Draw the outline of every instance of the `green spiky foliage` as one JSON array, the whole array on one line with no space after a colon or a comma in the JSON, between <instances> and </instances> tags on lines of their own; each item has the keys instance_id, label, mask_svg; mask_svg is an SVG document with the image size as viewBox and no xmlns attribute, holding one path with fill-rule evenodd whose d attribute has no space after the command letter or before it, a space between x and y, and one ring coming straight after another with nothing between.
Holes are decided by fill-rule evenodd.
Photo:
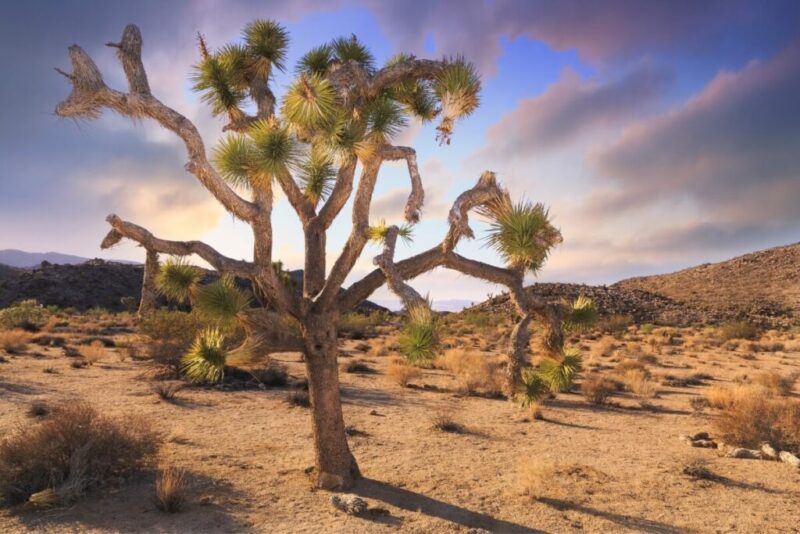
<instances>
[{"instance_id":1,"label":"green spiky foliage","mask_svg":"<svg viewBox=\"0 0 800 534\"><path fill-rule=\"evenodd\" d=\"M276 261L272 263L273 269L278 276L282 284L286 287L292 289L296 288L296 284L294 279L292 277L290 271L284 269L282 261Z\"/></svg>"},{"instance_id":2,"label":"green spiky foliage","mask_svg":"<svg viewBox=\"0 0 800 534\"><path fill-rule=\"evenodd\" d=\"M275 119L263 119L255 122L249 129L248 134L252 143L252 159L254 171L260 175L273 177L289 172L289 167L296 162L299 152L296 140L287 127L283 126Z\"/></svg>"},{"instance_id":3,"label":"green spiky foliage","mask_svg":"<svg viewBox=\"0 0 800 534\"><path fill-rule=\"evenodd\" d=\"M550 223L548 211L541 203L534 204L524 200L514 203L507 197L501 197L482 210L482 214L491 220L486 240L488 245L496 251L510 267L537 273L543 266L549 254L550 249L562 240L560 231Z\"/></svg>"},{"instance_id":4,"label":"green spiky foliage","mask_svg":"<svg viewBox=\"0 0 800 534\"><path fill-rule=\"evenodd\" d=\"M408 125L408 121L401 106L396 102L387 96L383 96L370 103L366 110L367 119L368 135L370 141L378 144L387 143Z\"/></svg>"},{"instance_id":5,"label":"green spiky foliage","mask_svg":"<svg viewBox=\"0 0 800 534\"><path fill-rule=\"evenodd\" d=\"M354 34L349 37L343 37L335 39L330 46L332 50L335 60L341 63L346 63L350 61L354 61L363 67L368 72L374 71L374 57L367 47L360 42Z\"/></svg>"},{"instance_id":6,"label":"green spiky foliage","mask_svg":"<svg viewBox=\"0 0 800 534\"><path fill-rule=\"evenodd\" d=\"M320 75L307 75L303 74L291 85L284 98L282 109L283 117L292 124L304 128L310 129L319 127L335 119L336 110L336 95L333 87L329 81Z\"/></svg>"},{"instance_id":7,"label":"green spiky foliage","mask_svg":"<svg viewBox=\"0 0 800 534\"><path fill-rule=\"evenodd\" d=\"M228 275L223 275L217 280L200 288L197 292L195 304L199 312L205 317L229 325L235 321L239 313L250 307L251 297L248 292L237 287L234 278Z\"/></svg>"},{"instance_id":8,"label":"green spiky foliage","mask_svg":"<svg viewBox=\"0 0 800 534\"><path fill-rule=\"evenodd\" d=\"M385 219L380 219L378 223L369 227L368 232L368 238L372 241L379 243L383 243L384 242L390 226L387 224ZM413 241L413 226L407 224L403 224L398 227L398 237L406 243L409 244Z\"/></svg>"},{"instance_id":9,"label":"green spiky foliage","mask_svg":"<svg viewBox=\"0 0 800 534\"><path fill-rule=\"evenodd\" d=\"M272 66L281 71L285 70L285 62L289 40L288 33L282 25L270 20L256 20L247 25L244 30L242 36L249 54L254 59L251 68L254 74L265 80L270 76Z\"/></svg>"},{"instance_id":10,"label":"green spiky foliage","mask_svg":"<svg viewBox=\"0 0 800 534\"><path fill-rule=\"evenodd\" d=\"M449 144L455 120L470 115L478 106L480 102L479 94L481 86L480 78L474 66L462 57L450 58L433 83L433 91L441 105L442 123L437 127L439 142Z\"/></svg>"},{"instance_id":11,"label":"green spiky foliage","mask_svg":"<svg viewBox=\"0 0 800 534\"><path fill-rule=\"evenodd\" d=\"M301 57L296 68L296 73L301 74L322 76L326 73L334 57L334 53L332 48L328 43L314 48Z\"/></svg>"},{"instance_id":12,"label":"green spiky foliage","mask_svg":"<svg viewBox=\"0 0 800 534\"><path fill-rule=\"evenodd\" d=\"M185 257L173 257L164 262L160 267L155 280L157 291L168 299L180 303L192 302L199 288L199 284L203 277L203 273L201 269L189 263Z\"/></svg>"},{"instance_id":13,"label":"green spiky foliage","mask_svg":"<svg viewBox=\"0 0 800 534\"><path fill-rule=\"evenodd\" d=\"M246 97L246 91L239 86L240 78L238 71L230 69L220 57L213 55L208 57L195 66L192 78L194 83L193 89L201 94L201 99L211 107L212 113L216 116L227 113L233 120L240 120L244 117L239 107Z\"/></svg>"},{"instance_id":14,"label":"green spiky foliage","mask_svg":"<svg viewBox=\"0 0 800 534\"><path fill-rule=\"evenodd\" d=\"M224 345L224 337L218 328L210 327L203 330L197 337L189 350L181 359L183 373L193 382L214 384L220 382L224 376L224 371L227 355L227 351Z\"/></svg>"},{"instance_id":15,"label":"green spiky foliage","mask_svg":"<svg viewBox=\"0 0 800 534\"><path fill-rule=\"evenodd\" d=\"M312 149L308 156L298 167L300 185L305 195L314 205L318 204L320 200L324 200L332 191L336 176L336 171L331 158L325 151L318 149Z\"/></svg>"},{"instance_id":16,"label":"green spiky foliage","mask_svg":"<svg viewBox=\"0 0 800 534\"><path fill-rule=\"evenodd\" d=\"M580 351L576 348L568 348L564 352L559 360L548 357L544 358L540 364L539 373L554 393L568 391L574 381L579 375L582 369L582 357Z\"/></svg>"},{"instance_id":17,"label":"green spiky foliage","mask_svg":"<svg viewBox=\"0 0 800 534\"><path fill-rule=\"evenodd\" d=\"M225 180L234 186L244 188L252 188L256 179L254 161L254 149L251 141L245 136L235 134L224 137L213 151L213 162Z\"/></svg>"},{"instance_id":18,"label":"green spiky foliage","mask_svg":"<svg viewBox=\"0 0 800 534\"><path fill-rule=\"evenodd\" d=\"M515 395L515 400L524 408L529 408L535 405L545 398L550 395L550 386L546 380L534 369L530 368L524 368L521 373L523 389Z\"/></svg>"},{"instance_id":19,"label":"green spiky foliage","mask_svg":"<svg viewBox=\"0 0 800 534\"><path fill-rule=\"evenodd\" d=\"M582 332L591 329L596 323L598 319L598 312L592 300L582 295L572 303L569 309L569 314L562 327L567 332Z\"/></svg>"},{"instance_id":20,"label":"green spiky foliage","mask_svg":"<svg viewBox=\"0 0 800 534\"><path fill-rule=\"evenodd\" d=\"M430 310L429 306L419 305L409 309L403 331L398 341L400 351L409 362L415 365L426 365L435 358L439 340L438 332L439 324L438 316Z\"/></svg>"}]
</instances>

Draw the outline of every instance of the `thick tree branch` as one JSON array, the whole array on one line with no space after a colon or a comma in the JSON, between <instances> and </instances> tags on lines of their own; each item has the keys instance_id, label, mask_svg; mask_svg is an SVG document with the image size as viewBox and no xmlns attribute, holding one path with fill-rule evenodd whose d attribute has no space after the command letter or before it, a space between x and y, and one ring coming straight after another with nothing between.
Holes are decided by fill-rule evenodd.
<instances>
[{"instance_id":1,"label":"thick tree branch","mask_svg":"<svg viewBox=\"0 0 800 534\"><path fill-rule=\"evenodd\" d=\"M149 86L141 58L141 36L137 26L129 25L125 28L121 42L111 46L116 47L128 80L130 93L123 93L107 87L97 66L84 50L75 44L69 48L72 70L68 76L73 86L73 92L55 108L59 117L97 118L103 108L110 108L125 116L132 118L148 117L157 121L163 127L177 134L184 141L189 157L185 169L194 174L225 208L240 219L251 220L257 212L256 206L237 195L225 182L208 162L203 142L195 126L185 117L162 103L150 94Z\"/></svg>"},{"instance_id":2,"label":"thick tree branch","mask_svg":"<svg viewBox=\"0 0 800 534\"><path fill-rule=\"evenodd\" d=\"M411 183L411 192L408 198L404 211L404 216L406 221L413 224L419 221L420 216L420 212L424 202L424 189L417 165L416 152L414 148L388 145L381 146L381 157L386 161L392 161L402 159L406 159Z\"/></svg>"},{"instance_id":3,"label":"thick tree branch","mask_svg":"<svg viewBox=\"0 0 800 534\"><path fill-rule=\"evenodd\" d=\"M451 209L448 218L450 228L443 242L443 250L447 252L452 251L462 237L474 238L474 233L469 225L468 212L473 209L486 204L497 198L508 194L498 186L495 173L490 171L484 171L480 177L478 183L471 189L458 196Z\"/></svg>"},{"instance_id":4,"label":"thick tree branch","mask_svg":"<svg viewBox=\"0 0 800 534\"><path fill-rule=\"evenodd\" d=\"M374 258L373 262L382 271L390 289L401 299L407 310L420 305L427 307L428 303L418 292L409 285L404 282L403 278L394 262L395 249L397 240L399 233L399 228L395 225L389 227L384 238L384 247L382 253Z\"/></svg>"},{"instance_id":5,"label":"thick tree branch","mask_svg":"<svg viewBox=\"0 0 800 534\"><path fill-rule=\"evenodd\" d=\"M429 80L435 79L439 74L444 64L443 61L419 59L413 57L399 62L391 66L383 68L374 75L364 90L366 98L373 98L377 96L385 89L407 80L417 81L422 79Z\"/></svg>"},{"instance_id":6,"label":"thick tree branch","mask_svg":"<svg viewBox=\"0 0 800 534\"><path fill-rule=\"evenodd\" d=\"M353 158L344 163L338 170L335 184L329 197L319 212L318 219L320 219L326 229L330 226L348 200L352 192L357 159Z\"/></svg>"},{"instance_id":7,"label":"thick tree branch","mask_svg":"<svg viewBox=\"0 0 800 534\"><path fill-rule=\"evenodd\" d=\"M107 248L118 242L123 237L133 240L142 245L145 249L167 254L179 256L197 255L205 260L221 273L228 273L249 279L254 273L254 265L251 263L226 257L208 245L199 241L174 241L159 239L147 230L135 224L124 221L112 213L106 220L113 228L102 242L102 247Z\"/></svg>"},{"instance_id":8,"label":"thick tree branch","mask_svg":"<svg viewBox=\"0 0 800 534\"><path fill-rule=\"evenodd\" d=\"M285 172L277 174L276 178L287 198L303 224L307 224L310 220L316 216L315 209L312 203L302 192L289 171L287 169Z\"/></svg>"}]
</instances>

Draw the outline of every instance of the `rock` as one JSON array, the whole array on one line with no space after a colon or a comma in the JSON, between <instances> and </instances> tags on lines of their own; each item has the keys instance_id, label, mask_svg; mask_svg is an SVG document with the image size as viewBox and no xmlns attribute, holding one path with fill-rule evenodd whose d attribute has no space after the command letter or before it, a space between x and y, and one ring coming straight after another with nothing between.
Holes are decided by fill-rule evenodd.
<instances>
[{"instance_id":1,"label":"rock","mask_svg":"<svg viewBox=\"0 0 800 534\"><path fill-rule=\"evenodd\" d=\"M714 441L706 439L698 439L696 440L692 440L691 443L692 447L705 448L717 448L717 444Z\"/></svg>"},{"instance_id":2,"label":"rock","mask_svg":"<svg viewBox=\"0 0 800 534\"><path fill-rule=\"evenodd\" d=\"M691 436L691 440L693 441L700 440L710 440L711 438L708 432L699 432Z\"/></svg>"},{"instance_id":3,"label":"rock","mask_svg":"<svg viewBox=\"0 0 800 534\"><path fill-rule=\"evenodd\" d=\"M780 461L796 467L800 468L800 458L793 454L787 451L781 451L779 454Z\"/></svg>"},{"instance_id":4,"label":"rock","mask_svg":"<svg viewBox=\"0 0 800 534\"><path fill-rule=\"evenodd\" d=\"M757 450L742 448L732 448L727 452L726 456L731 458L748 459L762 459L761 451Z\"/></svg>"},{"instance_id":5,"label":"rock","mask_svg":"<svg viewBox=\"0 0 800 534\"><path fill-rule=\"evenodd\" d=\"M358 516L366 512L368 508L368 504L364 499L352 494L344 494L340 495L335 495L331 496L331 504L339 510L351 515Z\"/></svg>"},{"instance_id":6,"label":"rock","mask_svg":"<svg viewBox=\"0 0 800 534\"><path fill-rule=\"evenodd\" d=\"M768 443L763 443L761 447L761 451L763 459L774 460L778 460L778 452Z\"/></svg>"}]
</instances>

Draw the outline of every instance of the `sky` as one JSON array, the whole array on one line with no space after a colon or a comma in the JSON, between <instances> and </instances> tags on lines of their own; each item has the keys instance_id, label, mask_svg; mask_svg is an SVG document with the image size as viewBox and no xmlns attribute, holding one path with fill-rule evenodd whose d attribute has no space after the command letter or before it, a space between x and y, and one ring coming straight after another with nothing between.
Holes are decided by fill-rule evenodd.
<instances>
[{"instance_id":1,"label":"sky","mask_svg":"<svg viewBox=\"0 0 800 534\"><path fill-rule=\"evenodd\" d=\"M121 68L105 42L118 40L126 23L138 24L144 37L143 57L154 95L195 122L210 148L220 139L222 124L191 90L190 76L198 57L195 34L201 31L213 49L239 38L242 27L255 18L272 18L290 30L289 66L313 46L352 33L371 48L379 64L400 51L433 58L460 53L473 62L483 78L480 109L457 124L451 145L438 146L433 125L412 124L394 142L416 148L427 199L412 245L397 248L400 259L441 242L450 205L459 193L473 186L483 170L493 170L514 197L544 203L565 237L534 280L606 284L631 276L660 273L800 240L800 1L581 0L445 0L149 1L1 2L0 6L0 60L5 68L0 89L0 248L143 261L144 251L128 241L107 252L98 247L108 229L104 216L113 212L168 239L201 239L232 258L252 258L249 228L231 218L183 167L187 155L177 138L150 122L133 122L109 113L94 122L58 119L52 111L70 90L54 67L68 70L67 46L78 43L95 59L109 86L125 88ZM418 277L412 284L441 307L483 299L503 289L443 269ZM370 217L398 223L410 184L404 165L383 165ZM274 212L275 257L291 268L302 267L301 228L285 199L279 199ZM349 205L333 225L327 242L330 266L349 233ZM459 244L459 253L493 263L499 261L481 238L482 223L475 223L477 239ZM347 283L371 271L377 248L367 246ZM275 90L280 96L291 80L291 68L275 77ZM394 298L384 287L374 299L388 304Z\"/></svg>"}]
</instances>

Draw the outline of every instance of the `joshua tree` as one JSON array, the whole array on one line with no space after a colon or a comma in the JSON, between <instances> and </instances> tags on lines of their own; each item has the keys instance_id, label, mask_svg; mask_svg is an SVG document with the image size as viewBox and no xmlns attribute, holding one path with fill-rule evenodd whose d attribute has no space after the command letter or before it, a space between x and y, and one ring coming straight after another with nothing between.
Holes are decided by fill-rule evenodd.
<instances>
[{"instance_id":1,"label":"joshua tree","mask_svg":"<svg viewBox=\"0 0 800 534\"><path fill-rule=\"evenodd\" d=\"M284 70L288 38L285 29L272 21L255 21L245 28L241 41L210 52L202 36L198 36L200 56L194 75L195 86L216 115L225 118L227 135L209 158L197 128L185 117L162 103L152 94L141 58L142 38L137 26L126 26L120 42L107 44L116 49L128 82L128 92L108 88L93 60L77 45L70 46L71 73L59 71L71 81L72 93L56 107L57 116L94 119L106 108L133 119L151 118L183 139L189 157L185 167L232 215L252 226L254 246L252 262L227 258L202 241L164 241L140 226L112 214L106 219L112 228L102 244L105 249L128 237L148 250L148 264L155 264L155 253L183 256L197 254L222 274L250 279L258 306L238 311L248 334L244 349L263 356L272 352L303 351L311 399L317 485L328 489L350 488L360 471L347 443L340 399L337 359L337 320L385 283L400 296L411 311L428 305L405 281L440 266L507 287L521 317L509 340L508 393L516 391L525 359L530 321L536 316L550 328L549 344L557 353L563 343L560 332L561 312L523 291L523 275L542 266L550 248L561 241L560 233L550 223L542 205L512 201L491 171L482 172L476 185L458 197L449 213L449 230L440 245L395 263L394 250L398 235L406 235L406 226L369 226L370 205L382 162L402 160L407 164L411 185L404 215L407 225L418 222L423 205L423 185L413 148L391 145L391 139L406 125L408 116L427 121L438 119L437 139L449 145L455 121L471 113L478 106L480 81L473 67L462 58L427 60L400 54L378 69L371 54L353 35L309 50L296 67L296 78L279 104L270 84L273 69ZM273 267L271 214L274 186L280 187L302 223L305 247L305 262L301 292L291 290ZM498 267L457 254L459 240L474 237L467 218L470 211L477 211L491 220L488 243L500 253L507 267ZM340 253L329 269L326 256L326 232L354 192L351 231ZM346 289L342 286L370 238L383 242L383 252L373 260L377 268Z\"/></svg>"}]
</instances>

